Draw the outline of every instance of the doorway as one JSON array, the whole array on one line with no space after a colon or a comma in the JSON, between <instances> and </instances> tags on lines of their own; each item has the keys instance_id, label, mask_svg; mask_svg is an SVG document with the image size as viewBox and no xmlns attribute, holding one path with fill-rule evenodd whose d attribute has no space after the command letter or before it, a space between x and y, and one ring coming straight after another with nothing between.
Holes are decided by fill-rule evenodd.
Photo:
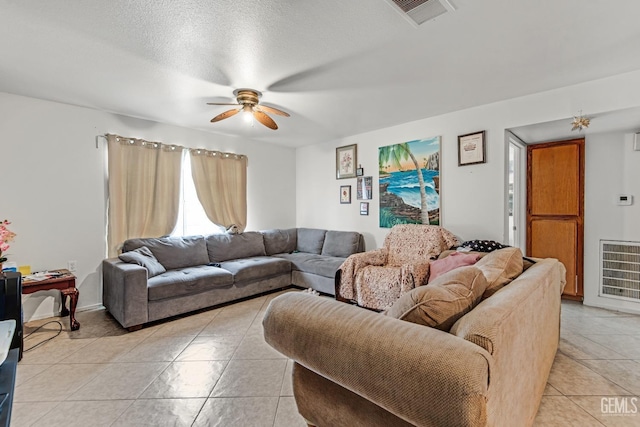
<instances>
[{"instance_id":1,"label":"doorway","mask_svg":"<svg viewBox=\"0 0 640 427\"><path fill-rule=\"evenodd\" d=\"M527 225L526 252L528 256L544 258L550 257L559 259L567 269L566 284L563 294L564 298L582 301L583 297L584 195L585 139L578 139L544 143L527 146Z\"/></svg>"},{"instance_id":2,"label":"doorway","mask_svg":"<svg viewBox=\"0 0 640 427\"><path fill-rule=\"evenodd\" d=\"M507 184L506 192L507 220L505 233L507 245L520 248L525 254L526 230L526 149L526 144L511 132L506 131L507 149Z\"/></svg>"}]
</instances>

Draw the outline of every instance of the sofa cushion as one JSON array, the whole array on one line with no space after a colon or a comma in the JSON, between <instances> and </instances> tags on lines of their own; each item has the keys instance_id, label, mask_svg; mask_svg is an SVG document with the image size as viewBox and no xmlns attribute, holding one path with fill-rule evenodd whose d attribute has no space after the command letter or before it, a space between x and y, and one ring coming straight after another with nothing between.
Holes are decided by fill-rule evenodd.
<instances>
[{"instance_id":1,"label":"sofa cushion","mask_svg":"<svg viewBox=\"0 0 640 427\"><path fill-rule=\"evenodd\" d=\"M291 270L291 263L283 259L264 256L266 257L254 257L225 261L220 264L222 268L233 274L235 283L265 279L279 275L286 274L290 274Z\"/></svg>"},{"instance_id":2,"label":"sofa cushion","mask_svg":"<svg viewBox=\"0 0 640 427\"><path fill-rule=\"evenodd\" d=\"M207 291L213 288L229 286L233 285L233 276L230 272L218 267L199 265L200 266L189 267L171 270L149 279L148 282L148 299L152 301L178 297Z\"/></svg>"},{"instance_id":3,"label":"sofa cushion","mask_svg":"<svg viewBox=\"0 0 640 427\"><path fill-rule=\"evenodd\" d=\"M292 265L292 269L325 277L334 278L337 271L344 261L344 258L338 257L332 257L309 253L297 252L299 253L285 254L279 254L274 256L280 258L290 261Z\"/></svg>"},{"instance_id":4,"label":"sofa cushion","mask_svg":"<svg viewBox=\"0 0 640 427\"><path fill-rule=\"evenodd\" d=\"M150 250L145 246L141 247L119 255L119 259L125 262L137 264L146 268L147 269L149 278L153 277L165 272L167 270L158 261Z\"/></svg>"},{"instance_id":5,"label":"sofa cushion","mask_svg":"<svg viewBox=\"0 0 640 427\"><path fill-rule=\"evenodd\" d=\"M475 254L467 254L460 252L453 252L447 257L430 262L430 269L428 282L430 283L435 280L441 275L447 272L463 266L473 265L481 258Z\"/></svg>"},{"instance_id":6,"label":"sofa cushion","mask_svg":"<svg viewBox=\"0 0 640 427\"><path fill-rule=\"evenodd\" d=\"M297 238L297 230L293 228L291 229L274 229L261 231L263 236L266 255L271 255L283 253L291 253L296 250Z\"/></svg>"},{"instance_id":7,"label":"sofa cushion","mask_svg":"<svg viewBox=\"0 0 640 427\"><path fill-rule=\"evenodd\" d=\"M329 256L346 258L359 251L360 234L356 232L336 231L327 231L325 236L321 254Z\"/></svg>"},{"instance_id":8,"label":"sofa cushion","mask_svg":"<svg viewBox=\"0 0 640 427\"><path fill-rule=\"evenodd\" d=\"M467 266L458 268L442 275L430 284L416 288L403 295L384 313L389 316L446 331L450 329L458 319L471 310L480 300L487 286L487 280L480 269L473 266Z\"/></svg>"},{"instance_id":9,"label":"sofa cushion","mask_svg":"<svg viewBox=\"0 0 640 427\"><path fill-rule=\"evenodd\" d=\"M325 237L326 230L320 229L298 228L297 231L297 251L314 254L321 254Z\"/></svg>"},{"instance_id":10,"label":"sofa cushion","mask_svg":"<svg viewBox=\"0 0 640 427\"><path fill-rule=\"evenodd\" d=\"M218 262L265 255L265 248L262 234L254 231L237 234L215 234L211 235L206 238L206 245L210 262Z\"/></svg>"},{"instance_id":11,"label":"sofa cushion","mask_svg":"<svg viewBox=\"0 0 640 427\"><path fill-rule=\"evenodd\" d=\"M159 262L168 270L200 265L206 265L209 261L206 248L206 244L203 236L188 236L184 237L141 238L130 239L124 242L123 248L123 252L127 252L138 248L144 246L148 247Z\"/></svg>"},{"instance_id":12,"label":"sofa cushion","mask_svg":"<svg viewBox=\"0 0 640 427\"><path fill-rule=\"evenodd\" d=\"M474 266L481 270L487 279L488 285L484 293L483 298L488 298L523 272L523 257L520 248L509 247L497 250L491 252L476 263Z\"/></svg>"}]
</instances>

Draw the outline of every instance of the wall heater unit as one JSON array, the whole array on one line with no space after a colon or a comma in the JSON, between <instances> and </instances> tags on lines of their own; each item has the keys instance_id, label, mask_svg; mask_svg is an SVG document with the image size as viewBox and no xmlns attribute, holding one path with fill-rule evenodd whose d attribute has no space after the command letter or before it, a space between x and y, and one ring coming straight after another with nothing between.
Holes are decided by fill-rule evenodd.
<instances>
[{"instance_id":1,"label":"wall heater unit","mask_svg":"<svg viewBox=\"0 0 640 427\"><path fill-rule=\"evenodd\" d=\"M636 302L640 302L640 242L600 240L600 283L599 296L626 300Z\"/></svg>"}]
</instances>

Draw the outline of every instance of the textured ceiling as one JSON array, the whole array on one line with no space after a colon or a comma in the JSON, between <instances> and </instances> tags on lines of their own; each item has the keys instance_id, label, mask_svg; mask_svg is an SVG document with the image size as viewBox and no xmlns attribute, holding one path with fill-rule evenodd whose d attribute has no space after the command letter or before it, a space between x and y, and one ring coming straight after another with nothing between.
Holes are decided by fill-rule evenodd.
<instances>
[{"instance_id":1,"label":"textured ceiling","mask_svg":"<svg viewBox=\"0 0 640 427\"><path fill-rule=\"evenodd\" d=\"M320 1L212 0L109 0L0 0L0 91L57 101L217 133L237 135L294 147L330 140L478 105L640 69L640 24L640 1L564 0L517 1L501 0L451 0L456 9L415 29L383 0L326 0ZM231 102L234 88L248 87L263 91L262 102L291 112L291 118L274 117L281 128L274 132L257 124L248 127L238 116L213 124L208 121L226 107L207 106L205 102Z\"/></svg>"}]
</instances>

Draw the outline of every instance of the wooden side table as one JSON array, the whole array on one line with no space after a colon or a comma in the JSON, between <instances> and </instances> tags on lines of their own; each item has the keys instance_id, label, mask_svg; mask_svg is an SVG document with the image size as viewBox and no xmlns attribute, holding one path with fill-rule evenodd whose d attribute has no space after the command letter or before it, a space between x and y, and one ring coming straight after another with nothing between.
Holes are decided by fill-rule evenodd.
<instances>
[{"instance_id":1,"label":"wooden side table","mask_svg":"<svg viewBox=\"0 0 640 427\"><path fill-rule=\"evenodd\" d=\"M59 289L61 293L61 306L62 304L61 316L70 316L70 327L72 331L78 330L80 326L79 322L76 320L75 315L79 292L75 285L76 276L66 269L61 269L57 270L50 270L51 275L43 280L29 280L23 278L22 285L22 294L30 294L38 291ZM66 308L66 301L68 295L70 300L69 309Z\"/></svg>"}]
</instances>

